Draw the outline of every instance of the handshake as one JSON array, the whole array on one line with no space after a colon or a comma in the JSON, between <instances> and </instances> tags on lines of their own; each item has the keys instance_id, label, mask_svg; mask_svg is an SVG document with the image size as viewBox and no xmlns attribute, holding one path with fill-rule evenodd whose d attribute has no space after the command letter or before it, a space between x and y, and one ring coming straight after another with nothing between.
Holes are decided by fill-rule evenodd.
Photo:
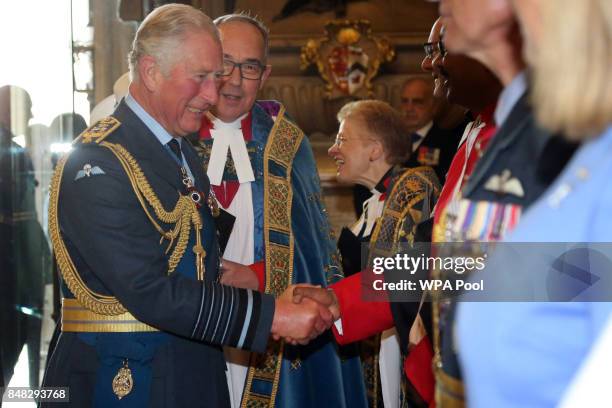
<instances>
[{"instance_id":1,"label":"handshake","mask_svg":"<svg viewBox=\"0 0 612 408\"><path fill-rule=\"evenodd\" d=\"M287 342L294 345L299 344L305 345L331 327L334 321L341 317L337 300L334 291L317 286L306 284L290 285L276 301L271 333L275 340L283 339ZM254 272L247 266L224 259L221 268L221 283L226 285L257 290L259 284L258 279Z\"/></svg>"},{"instance_id":2,"label":"handshake","mask_svg":"<svg viewBox=\"0 0 612 408\"><path fill-rule=\"evenodd\" d=\"M294 345L300 344L305 345L330 328L334 321L340 317L340 311L336 296L332 290L306 284L290 285L276 301L275 310L272 326L271 333L275 340L283 339L287 342Z\"/></svg>"}]
</instances>

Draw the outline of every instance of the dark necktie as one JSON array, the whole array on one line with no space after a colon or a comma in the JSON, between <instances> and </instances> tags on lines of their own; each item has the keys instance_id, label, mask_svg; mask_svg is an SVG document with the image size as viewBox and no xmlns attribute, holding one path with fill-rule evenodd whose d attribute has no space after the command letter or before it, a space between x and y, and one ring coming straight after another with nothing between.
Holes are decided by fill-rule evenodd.
<instances>
[{"instance_id":1,"label":"dark necktie","mask_svg":"<svg viewBox=\"0 0 612 408\"><path fill-rule=\"evenodd\" d=\"M178 160L181 166L183 162L181 148L179 143L178 140L174 139L170 140L167 144L175 156Z\"/></svg>"}]
</instances>

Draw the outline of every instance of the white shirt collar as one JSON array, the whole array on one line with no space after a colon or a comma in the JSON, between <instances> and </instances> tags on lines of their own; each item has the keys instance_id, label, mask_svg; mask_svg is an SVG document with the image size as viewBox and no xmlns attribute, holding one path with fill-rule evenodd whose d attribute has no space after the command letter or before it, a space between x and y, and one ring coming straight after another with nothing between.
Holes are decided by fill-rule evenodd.
<instances>
[{"instance_id":1,"label":"white shirt collar","mask_svg":"<svg viewBox=\"0 0 612 408\"><path fill-rule=\"evenodd\" d=\"M412 151L415 152L423 141L427 134L433 126L433 120L426 124L426 125L414 132L415 135L419 135L421 137L417 139L412 139L414 140L412 144Z\"/></svg>"},{"instance_id":2,"label":"white shirt collar","mask_svg":"<svg viewBox=\"0 0 612 408\"><path fill-rule=\"evenodd\" d=\"M419 129L415 132L424 138L431 129L433 125L433 121L431 121L429 122L421 128Z\"/></svg>"}]
</instances>

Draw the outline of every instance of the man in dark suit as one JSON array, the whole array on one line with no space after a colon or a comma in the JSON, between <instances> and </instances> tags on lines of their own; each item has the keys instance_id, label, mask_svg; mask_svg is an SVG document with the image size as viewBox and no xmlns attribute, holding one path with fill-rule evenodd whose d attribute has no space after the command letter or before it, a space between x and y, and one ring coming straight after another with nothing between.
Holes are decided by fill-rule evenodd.
<instances>
[{"instance_id":1,"label":"man in dark suit","mask_svg":"<svg viewBox=\"0 0 612 408\"><path fill-rule=\"evenodd\" d=\"M451 162L455 154L466 123L454 129L443 129L436 124L433 119L435 112L435 103L433 95L433 80L429 77L415 77L407 80L402 88L400 109L404 115L406 122L414 131L412 136L413 142L413 153L409 160L405 163L406 167L428 166L433 168L442 184L443 184Z\"/></svg>"},{"instance_id":2,"label":"man in dark suit","mask_svg":"<svg viewBox=\"0 0 612 408\"><path fill-rule=\"evenodd\" d=\"M166 5L155 10L143 21L134 40L130 57L131 82L128 94L112 115L98 122L79 137L70 155L59 163L51 185L49 225L53 248L64 283L61 334L46 371L44 385L48 387L69 387L71 406L225 407L230 406L221 344L263 352L271 334L305 344L332 324L330 312L313 302L301 308L282 295L276 301L272 295L219 285L219 258L214 216L216 210L206 175L202 171L195 150L180 138L198 130L204 113L218 100L219 78L222 72L222 55L218 32L207 15L187 5Z\"/></svg>"}]
</instances>

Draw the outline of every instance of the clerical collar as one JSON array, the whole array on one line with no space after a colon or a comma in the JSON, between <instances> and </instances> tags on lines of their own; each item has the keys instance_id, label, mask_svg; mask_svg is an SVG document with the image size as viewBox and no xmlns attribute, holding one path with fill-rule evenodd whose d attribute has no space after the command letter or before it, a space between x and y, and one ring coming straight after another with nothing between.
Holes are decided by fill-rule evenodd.
<instances>
[{"instance_id":1,"label":"clerical collar","mask_svg":"<svg viewBox=\"0 0 612 408\"><path fill-rule=\"evenodd\" d=\"M243 120L247 117L249 113L243 115L230 123L224 122L210 113L207 113L207 118L210 122L211 126L209 130L213 143L207 170L208 176L212 185L220 185L222 181L229 150L233 160L239 183L251 182L255 180L243 133Z\"/></svg>"},{"instance_id":2,"label":"clerical collar","mask_svg":"<svg viewBox=\"0 0 612 408\"><path fill-rule=\"evenodd\" d=\"M216 128L229 128L242 129L242 121L251 113L249 112L242 115L238 118L231 122L226 122L218 118L213 114L209 111L205 114L215 129Z\"/></svg>"}]
</instances>

